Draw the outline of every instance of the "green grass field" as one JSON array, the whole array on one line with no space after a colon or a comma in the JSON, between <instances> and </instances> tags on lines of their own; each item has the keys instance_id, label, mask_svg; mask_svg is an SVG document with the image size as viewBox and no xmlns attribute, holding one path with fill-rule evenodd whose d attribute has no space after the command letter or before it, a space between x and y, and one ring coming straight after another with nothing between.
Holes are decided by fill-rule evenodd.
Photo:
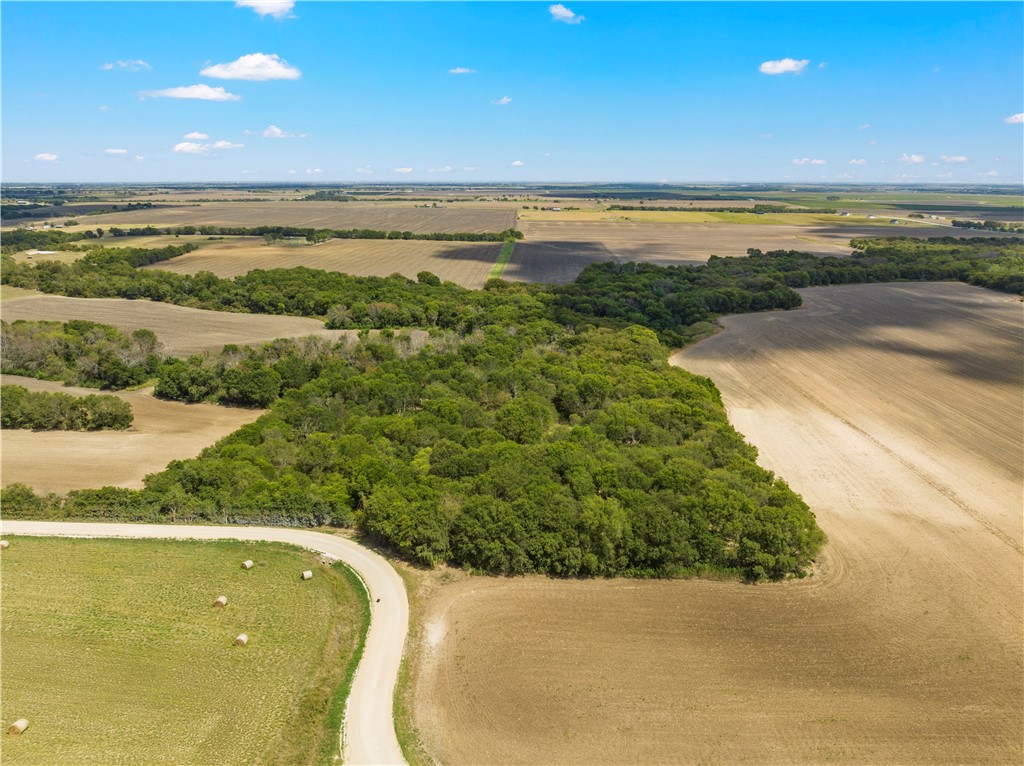
<instances>
[{"instance_id":1,"label":"green grass field","mask_svg":"<svg viewBox=\"0 0 1024 766\"><path fill-rule=\"evenodd\" d=\"M2 690L3 732L14 719L27 718L31 724L23 735L0 734L3 764L303 764L328 763L337 752L338 729L353 656L362 639L369 606L355 575L341 565L321 565L316 555L283 544L138 540L87 540L19 537L2 553ZM247 646L234 647L234 638L243 631L251 637ZM230 599L226 609L212 607L220 594ZM302 582L299 573L313 568L313 580ZM248 572L240 567L246 558L256 563Z\"/></svg>"}]
</instances>

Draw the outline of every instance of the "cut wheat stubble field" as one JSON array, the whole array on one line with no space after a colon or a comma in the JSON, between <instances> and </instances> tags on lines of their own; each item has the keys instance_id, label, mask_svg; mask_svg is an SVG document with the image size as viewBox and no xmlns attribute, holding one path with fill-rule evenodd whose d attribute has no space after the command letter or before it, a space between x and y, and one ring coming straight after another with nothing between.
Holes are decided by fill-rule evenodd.
<instances>
[{"instance_id":1,"label":"cut wheat stubble field","mask_svg":"<svg viewBox=\"0 0 1024 766\"><path fill-rule=\"evenodd\" d=\"M3 302L3 317L5 321L26 320L66 321L74 319L85 320L111 325L128 332L143 328L152 330L163 345L162 351L168 355L181 356L220 350L227 344L245 345L266 342L279 338L294 338L316 336L335 341L356 336L356 330L327 330L321 321L311 318L233 313L190 308L145 300L82 298L35 294Z\"/></svg>"},{"instance_id":2,"label":"cut wheat stubble field","mask_svg":"<svg viewBox=\"0 0 1024 766\"><path fill-rule=\"evenodd\" d=\"M804 291L804 310L725 318L725 331L675 356L676 363L717 381L735 426L760 448L761 461L804 495L830 538L816 575L803 581L760 586L702 581L651 582L458 579L427 600L415 689L415 721L428 748L445 763L612 763L905 764L1020 763L1023 755L1024 674L1021 565L1022 441L1022 305L1013 297L958 284L843 286Z\"/></svg>"},{"instance_id":3,"label":"cut wheat stubble field","mask_svg":"<svg viewBox=\"0 0 1024 766\"><path fill-rule=\"evenodd\" d=\"M206 244L199 250L147 267L187 274L208 271L225 278L240 276L252 270L303 267L341 272L357 276L387 276L397 273L414 280L419 272L428 271L447 281L472 289L479 289L485 283L502 247L501 243L467 243L403 240L332 240L311 246L304 242L269 246L260 239L247 237Z\"/></svg>"},{"instance_id":4,"label":"cut wheat stubble field","mask_svg":"<svg viewBox=\"0 0 1024 766\"><path fill-rule=\"evenodd\" d=\"M157 399L148 391L109 392L131 405L135 421L128 431L99 431L93 432L4 430L0 469L3 485L22 482L38 492L65 492L76 489L110 486L141 488L146 475L163 469L170 461L195 457L201 450L258 418L265 411L204 404L185 404ZM68 387L56 382L4 375L2 379L5 384L16 384L35 391L58 391L76 396L100 393L94 389Z\"/></svg>"}]
</instances>

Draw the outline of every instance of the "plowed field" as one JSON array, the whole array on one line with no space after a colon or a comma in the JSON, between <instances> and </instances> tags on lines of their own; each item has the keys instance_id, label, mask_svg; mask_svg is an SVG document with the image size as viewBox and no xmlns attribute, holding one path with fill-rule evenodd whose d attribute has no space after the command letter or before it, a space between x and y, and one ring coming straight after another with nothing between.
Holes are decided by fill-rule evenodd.
<instances>
[{"instance_id":1,"label":"plowed field","mask_svg":"<svg viewBox=\"0 0 1024 766\"><path fill-rule=\"evenodd\" d=\"M420 271L429 271L441 278L474 289L482 287L501 250L501 243L464 243L404 240L332 240L313 246L303 243L266 246L261 239L248 237L237 240L227 240L206 244L200 250L148 267L188 274L209 271L221 277L234 277L259 269L304 267L342 272L358 276L388 276L395 273L414 279Z\"/></svg>"},{"instance_id":2,"label":"plowed field","mask_svg":"<svg viewBox=\"0 0 1024 766\"><path fill-rule=\"evenodd\" d=\"M518 224L527 239L518 245L505 271L505 278L512 280L562 283L570 281L589 263L607 261L631 261L670 265L692 265L706 262L710 255L729 256L745 256L749 247L763 250L790 249L826 256L842 256L851 254L850 239L863 236L909 236L913 237L978 236L977 232L934 226L884 226L763 224L614 222L598 221L522 221Z\"/></svg>"},{"instance_id":3,"label":"plowed field","mask_svg":"<svg viewBox=\"0 0 1024 766\"><path fill-rule=\"evenodd\" d=\"M264 225L283 225L339 229L362 228L380 230L412 231L418 233L441 232L497 232L513 227L515 208L454 206L442 208L426 208L400 203L283 202L205 203L194 206L172 207L113 213L88 217L87 222L90 228L116 226L124 227L206 225L254 227Z\"/></svg>"},{"instance_id":4,"label":"plowed field","mask_svg":"<svg viewBox=\"0 0 1024 766\"><path fill-rule=\"evenodd\" d=\"M172 460L194 457L204 448L258 418L263 411L204 404L186 404L155 399L149 392L111 392L131 405L135 421L130 430L90 432L3 430L2 484L23 483L40 492L65 492L74 489L114 486L140 488L146 475L163 469ZM31 390L59 391L77 396L100 393L94 389L67 387L54 382L4 375L3 383L20 385Z\"/></svg>"},{"instance_id":5,"label":"plowed field","mask_svg":"<svg viewBox=\"0 0 1024 766\"><path fill-rule=\"evenodd\" d=\"M716 380L735 426L760 450L761 462L787 480L810 503L830 540L815 575L800 582L754 586L728 582L559 581L536 578L506 580L460 577L426 599L414 717L428 749L444 763L1010 764L1024 759L1024 694L1022 549L1022 342L1022 306L1015 298L959 284L857 285L803 291L805 307L798 311L726 318L725 331L677 355L675 363Z\"/></svg>"}]
</instances>

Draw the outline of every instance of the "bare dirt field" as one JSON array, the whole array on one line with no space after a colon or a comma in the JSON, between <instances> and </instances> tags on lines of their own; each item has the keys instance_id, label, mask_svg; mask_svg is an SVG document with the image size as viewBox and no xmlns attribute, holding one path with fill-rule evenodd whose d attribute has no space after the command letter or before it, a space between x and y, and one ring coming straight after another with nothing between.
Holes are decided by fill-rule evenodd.
<instances>
[{"instance_id":1,"label":"bare dirt field","mask_svg":"<svg viewBox=\"0 0 1024 766\"><path fill-rule=\"evenodd\" d=\"M163 469L172 460L194 457L204 448L258 418L264 411L205 404L186 404L155 399L149 391L111 392L131 405L135 422L130 430L90 432L3 430L2 484L23 483L40 492L66 492L73 489L113 486L140 488L146 475ZM68 387L56 382L6 375L2 379L5 384L18 384L30 390L58 391L78 396L100 393L94 389Z\"/></svg>"},{"instance_id":2,"label":"bare dirt field","mask_svg":"<svg viewBox=\"0 0 1024 766\"><path fill-rule=\"evenodd\" d=\"M247 237L208 243L199 250L149 267L186 274L209 271L221 277L235 277L256 269L304 267L342 272L358 276L388 276L397 272L413 280L420 271L429 271L446 281L451 281L471 289L482 288L501 251L502 243L465 243L404 240L332 240L312 246L302 243L267 246L260 238Z\"/></svg>"},{"instance_id":3,"label":"bare dirt field","mask_svg":"<svg viewBox=\"0 0 1024 766\"><path fill-rule=\"evenodd\" d=\"M322 322L311 318L244 314L196 309L144 300L72 298L68 297L37 294L2 303L4 321L30 320L67 321L73 319L87 320L114 326L128 332L142 328L149 329L156 333L165 353L176 356L185 356L206 351L219 351L225 344L234 343L240 345L256 344L280 338L292 338L313 335L334 340L355 336L355 331L325 329Z\"/></svg>"},{"instance_id":4,"label":"bare dirt field","mask_svg":"<svg viewBox=\"0 0 1024 766\"><path fill-rule=\"evenodd\" d=\"M89 216L86 220L90 228L116 226L126 227L205 225L234 226L288 225L292 226L340 229L359 228L410 231L418 233L441 232L498 232L513 226L515 214L514 207L454 205L441 208L416 207L415 203L329 202L281 201L283 202L201 203L196 206L169 207Z\"/></svg>"},{"instance_id":5,"label":"bare dirt field","mask_svg":"<svg viewBox=\"0 0 1024 766\"><path fill-rule=\"evenodd\" d=\"M677 355L674 362L717 381L734 423L760 450L762 464L782 475L809 502L830 539L814 576L801 581L758 586L712 581L561 581L539 578L493 579L450 573L435 578L422 602L414 677L414 721L428 750L443 763L1010 764L1024 759L1024 694L1022 549L1022 310L1016 298L960 284L859 285L805 290L803 310L726 318L725 331Z\"/></svg>"},{"instance_id":6,"label":"bare dirt field","mask_svg":"<svg viewBox=\"0 0 1024 766\"><path fill-rule=\"evenodd\" d=\"M852 253L849 242L852 238L864 236L962 237L979 236L978 232L936 226L772 225L753 225L721 223L664 223L573 221L522 221L519 225L527 239L518 245L505 271L505 278L520 281L561 283L571 281L588 263L606 261L633 261L667 265L692 265L704 263L710 255L729 256L744 256L749 247L763 250L793 249L825 256L843 256Z\"/></svg>"}]
</instances>

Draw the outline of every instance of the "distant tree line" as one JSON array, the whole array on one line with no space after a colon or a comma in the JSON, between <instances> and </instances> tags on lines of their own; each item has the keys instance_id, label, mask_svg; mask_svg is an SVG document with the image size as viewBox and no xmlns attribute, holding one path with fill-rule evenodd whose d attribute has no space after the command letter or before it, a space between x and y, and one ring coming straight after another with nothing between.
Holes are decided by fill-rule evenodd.
<instances>
[{"instance_id":1,"label":"distant tree line","mask_svg":"<svg viewBox=\"0 0 1024 766\"><path fill-rule=\"evenodd\" d=\"M112 395L88 395L84 397L76 397L60 392L34 392L18 385L1 385L0 390L0 424L5 429L62 430L77 430L126 429L133 423L133 414L129 404Z\"/></svg>"},{"instance_id":2,"label":"distant tree line","mask_svg":"<svg viewBox=\"0 0 1024 766\"><path fill-rule=\"evenodd\" d=\"M765 213L780 214L791 213L814 214L833 214L837 212L835 208L796 208L784 205L756 204L751 207L695 207L632 205L622 205L614 204L607 207L608 211L644 211L669 212L708 212L731 213Z\"/></svg>"},{"instance_id":3,"label":"distant tree line","mask_svg":"<svg viewBox=\"0 0 1024 766\"><path fill-rule=\"evenodd\" d=\"M953 220L951 224L955 227L990 231L1020 233L1024 231L1024 225L1016 223L997 221L986 221L982 222L969 220Z\"/></svg>"}]
</instances>

